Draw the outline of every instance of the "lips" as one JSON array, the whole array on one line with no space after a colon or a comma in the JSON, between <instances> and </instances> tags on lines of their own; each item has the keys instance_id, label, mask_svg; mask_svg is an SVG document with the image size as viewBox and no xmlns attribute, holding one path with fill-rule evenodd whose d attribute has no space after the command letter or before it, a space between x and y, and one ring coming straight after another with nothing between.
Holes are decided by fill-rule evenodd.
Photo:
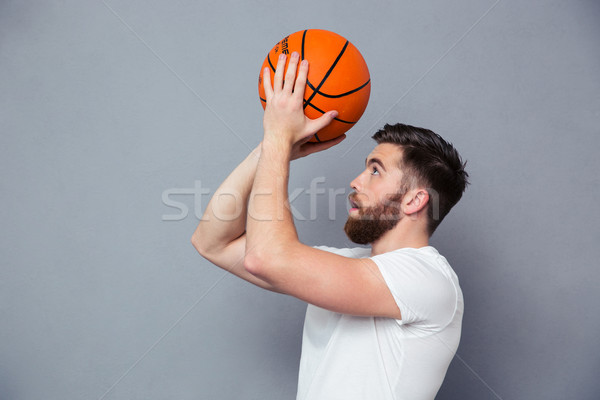
<instances>
[{"instance_id":1,"label":"lips","mask_svg":"<svg viewBox=\"0 0 600 400\"><path fill-rule=\"evenodd\" d=\"M357 194L355 193L353 193L348 196L348 199L351 206L351 209L357 209L357 210L361 207L359 203L357 201Z\"/></svg>"}]
</instances>

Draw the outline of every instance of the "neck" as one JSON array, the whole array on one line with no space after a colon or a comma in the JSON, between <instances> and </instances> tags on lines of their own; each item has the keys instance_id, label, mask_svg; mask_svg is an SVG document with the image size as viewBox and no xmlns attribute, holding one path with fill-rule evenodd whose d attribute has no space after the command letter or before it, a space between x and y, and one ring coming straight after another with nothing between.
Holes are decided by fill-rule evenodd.
<instances>
[{"instance_id":1,"label":"neck","mask_svg":"<svg viewBox=\"0 0 600 400\"><path fill-rule=\"evenodd\" d=\"M421 248L429 245L429 236L426 231L420 225L409 223L415 221L407 221L403 218L396 227L386 233L376 241L372 243L371 256L377 255L403 248Z\"/></svg>"}]
</instances>

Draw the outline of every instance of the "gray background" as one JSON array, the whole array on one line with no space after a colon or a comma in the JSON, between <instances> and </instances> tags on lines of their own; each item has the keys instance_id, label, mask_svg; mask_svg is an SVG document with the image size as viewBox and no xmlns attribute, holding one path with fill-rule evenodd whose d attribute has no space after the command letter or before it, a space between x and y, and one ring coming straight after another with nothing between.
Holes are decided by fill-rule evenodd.
<instances>
[{"instance_id":1,"label":"gray background","mask_svg":"<svg viewBox=\"0 0 600 400\"><path fill-rule=\"evenodd\" d=\"M371 101L364 116L340 147L294 164L290 190L308 187L314 177L324 177L318 188L346 191L373 145L369 136L385 122L404 122L433 129L454 143L467 160L473 184L433 237L433 243L450 261L460 277L466 303L462 342L437 399L598 399L600 304L598 181L600 133L600 4L596 1L477 1L367 2L117 1L0 2L0 222L0 399L294 399L305 305L295 299L262 291L227 274L200 258L188 241L210 193L261 138L261 110L257 94L257 72L269 48L285 35L306 28L325 28L346 36L363 52L372 76ZM328 194L319 195L314 208L306 191L294 199L300 237L308 244L349 245L341 230L346 217L345 195L335 197L331 219Z\"/></svg>"}]
</instances>

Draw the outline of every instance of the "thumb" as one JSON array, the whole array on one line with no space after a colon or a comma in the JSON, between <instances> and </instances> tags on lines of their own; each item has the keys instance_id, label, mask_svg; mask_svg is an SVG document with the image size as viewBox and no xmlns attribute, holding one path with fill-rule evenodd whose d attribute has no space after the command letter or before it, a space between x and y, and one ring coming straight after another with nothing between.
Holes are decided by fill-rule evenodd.
<instances>
[{"instance_id":1,"label":"thumb","mask_svg":"<svg viewBox=\"0 0 600 400\"><path fill-rule=\"evenodd\" d=\"M308 125L308 129L310 130L311 135L317 132L322 129L328 125L337 117L338 113L337 111L329 111L318 118L310 121Z\"/></svg>"}]
</instances>

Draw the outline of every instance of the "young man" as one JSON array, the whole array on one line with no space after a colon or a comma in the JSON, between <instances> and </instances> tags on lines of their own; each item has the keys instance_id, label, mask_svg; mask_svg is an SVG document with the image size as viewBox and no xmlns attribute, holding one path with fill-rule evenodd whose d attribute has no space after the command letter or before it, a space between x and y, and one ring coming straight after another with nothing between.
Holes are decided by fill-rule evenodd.
<instances>
[{"instance_id":1,"label":"young man","mask_svg":"<svg viewBox=\"0 0 600 400\"><path fill-rule=\"evenodd\" d=\"M262 143L235 169L214 194L192 240L200 254L218 266L262 288L294 296L309 303L305 320L297 399L369 399L434 399L459 344L463 307L463 300L457 277L448 263L429 243L429 236L461 196L467 184L467 174L457 151L434 132L405 125L387 125L373 136L378 144L366 159L365 170L350 184L354 191L349 197L351 207L345 230L350 239L359 244L370 244L371 248L338 249L307 246L299 242L287 200L289 165L291 160L328 148L340 142L343 137L322 143L308 143L307 139L338 115L333 110L313 121L303 114L303 100L308 64L293 53L284 78L285 55L279 58L272 89L268 70L263 78L267 102L264 118L264 135Z\"/></svg>"}]
</instances>

